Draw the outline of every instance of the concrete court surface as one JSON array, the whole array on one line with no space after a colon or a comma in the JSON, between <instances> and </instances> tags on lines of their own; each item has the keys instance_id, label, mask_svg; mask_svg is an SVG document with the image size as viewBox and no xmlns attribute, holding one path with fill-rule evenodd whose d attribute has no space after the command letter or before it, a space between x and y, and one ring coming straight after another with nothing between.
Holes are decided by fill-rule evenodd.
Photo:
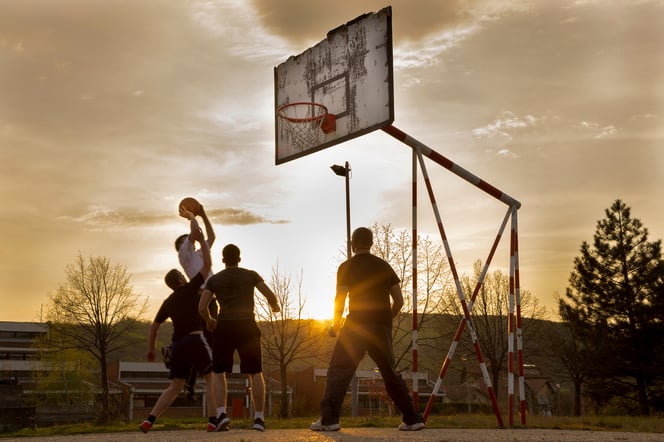
<instances>
[{"instance_id":1,"label":"concrete court surface","mask_svg":"<svg viewBox=\"0 0 664 442\"><path fill-rule=\"evenodd\" d=\"M182 442L195 441L264 442L356 442L391 441L446 442L474 442L478 441L501 442L649 442L664 441L664 433L637 433L633 432L531 429L426 429L415 432L403 432L393 428L343 428L337 432L316 432L306 429L269 430L264 433L249 429L232 429L226 432L208 433L204 430L169 431L156 429L144 435L137 429L135 433L128 432L118 433L72 435L34 438L30 437L12 438L0 438L0 442L46 441L51 442L82 442L139 441L143 442L166 441Z\"/></svg>"}]
</instances>

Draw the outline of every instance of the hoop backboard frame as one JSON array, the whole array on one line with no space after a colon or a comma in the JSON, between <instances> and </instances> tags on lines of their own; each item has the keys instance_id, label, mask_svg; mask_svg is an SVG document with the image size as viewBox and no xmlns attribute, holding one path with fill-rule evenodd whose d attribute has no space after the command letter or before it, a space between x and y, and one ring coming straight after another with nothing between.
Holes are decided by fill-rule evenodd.
<instances>
[{"instance_id":1,"label":"hoop backboard frame","mask_svg":"<svg viewBox=\"0 0 664 442\"><path fill-rule=\"evenodd\" d=\"M289 57L286 61L274 68L275 94L275 164L281 164L382 128L394 122L394 101L391 6L377 12L364 14L330 31L325 39L298 55ZM277 115L277 109L286 104L295 102L309 102L323 104L336 121L336 130L322 132L318 144L298 149L291 145L288 134Z\"/></svg>"}]
</instances>

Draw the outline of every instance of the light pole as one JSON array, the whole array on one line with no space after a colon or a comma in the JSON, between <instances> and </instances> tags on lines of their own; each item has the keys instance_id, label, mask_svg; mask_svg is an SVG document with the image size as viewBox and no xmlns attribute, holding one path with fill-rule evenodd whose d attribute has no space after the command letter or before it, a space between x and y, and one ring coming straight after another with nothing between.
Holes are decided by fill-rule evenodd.
<instances>
[{"instance_id":1,"label":"light pole","mask_svg":"<svg viewBox=\"0 0 664 442\"><path fill-rule=\"evenodd\" d=\"M348 162L346 161L344 166L338 165L332 165L331 168L336 175L345 177L345 188L346 210L346 235L347 255L347 259L350 259L352 255L351 245L350 208L350 190L349 183L351 170ZM358 381L357 374L354 373L351 383L351 409L353 418L358 416Z\"/></svg>"},{"instance_id":2,"label":"light pole","mask_svg":"<svg viewBox=\"0 0 664 442\"><path fill-rule=\"evenodd\" d=\"M345 177L345 187L346 209L346 233L347 255L347 259L350 259L352 251L351 251L350 228L350 186L349 188L350 172L351 170L348 162L346 161L344 166L338 165L332 165L331 168L336 175Z\"/></svg>"}]
</instances>

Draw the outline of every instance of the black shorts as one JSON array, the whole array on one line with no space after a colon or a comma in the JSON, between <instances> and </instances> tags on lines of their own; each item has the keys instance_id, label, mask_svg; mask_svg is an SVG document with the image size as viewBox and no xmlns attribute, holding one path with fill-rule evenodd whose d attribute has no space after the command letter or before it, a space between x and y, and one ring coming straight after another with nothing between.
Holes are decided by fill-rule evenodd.
<instances>
[{"instance_id":1,"label":"black shorts","mask_svg":"<svg viewBox=\"0 0 664 442\"><path fill-rule=\"evenodd\" d=\"M233 368L233 359L236 349L240 360L240 372L246 374L262 373L261 333L254 319L246 320L222 320L218 321L215 333L215 344L213 354L213 371L216 373L231 373Z\"/></svg>"},{"instance_id":2,"label":"black shorts","mask_svg":"<svg viewBox=\"0 0 664 442\"><path fill-rule=\"evenodd\" d=\"M184 336L171 344L171 365L169 374L169 378L184 379L188 378L192 368L196 370L200 376L204 376L210 372L212 367L212 352L205 338L199 333L195 333Z\"/></svg>"}]
</instances>

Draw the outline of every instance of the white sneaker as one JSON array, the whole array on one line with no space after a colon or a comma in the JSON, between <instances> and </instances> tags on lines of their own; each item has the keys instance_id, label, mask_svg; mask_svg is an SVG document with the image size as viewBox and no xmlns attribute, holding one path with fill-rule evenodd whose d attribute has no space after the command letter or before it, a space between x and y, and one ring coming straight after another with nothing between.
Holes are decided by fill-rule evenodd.
<instances>
[{"instance_id":1,"label":"white sneaker","mask_svg":"<svg viewBox=\"0 0 664 442\"><path fill-rule=\"evenodd\" d=\"M341 427L339 423L332 424L328 425L323 425L321 419L317 420L319 421L314 422L310 425L310 429L314 431L339 431Z\"/></svg>"},{"instance_id":2,"label":"white sneaker","mask_svg":"<svg viewBox=\"0 0 664 442\"><path fill-rule=\"evenodd\" d=\"M417 431L422 429L426 426L423 422L418 422L410 425L405 423L406 422L403 422L399 425L398 429L401 431Z\"/></svg>"}]
</instances>

